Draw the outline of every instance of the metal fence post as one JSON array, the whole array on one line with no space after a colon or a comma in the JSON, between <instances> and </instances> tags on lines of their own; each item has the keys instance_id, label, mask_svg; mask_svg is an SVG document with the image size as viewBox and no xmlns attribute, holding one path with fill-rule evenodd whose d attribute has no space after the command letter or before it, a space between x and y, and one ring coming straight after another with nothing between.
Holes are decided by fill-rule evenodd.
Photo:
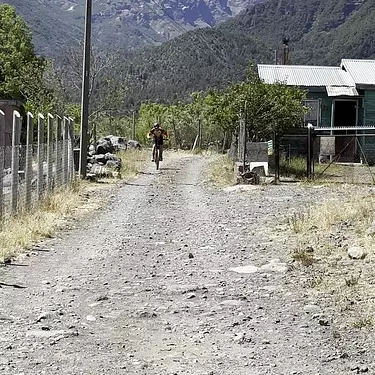
<instances>
[{"instance_id":1,"label":"metal fence post","mask_svg":"<svg viewBox=\"0 0 375 375\"><path fill-rule=\"evenodd\" d=\"M53 182L53 121L54 117L49 112L48 116L47 125L47 192L51 191L52 190Z\"/></svg>"},{"instance_id":2,"label":"metal fence post","mask_svg":"<svg viewBox=\"0 0 375 375\"><path fill-rule=\"evenodd\" d=\"M27 133L26 148L25 183L25 208L26 210L30 209L31 205L32 197L32 179L33 173L32 168L33 146L33 117L32 113L28 112L27 115Z\"/></svg>"},{"instance_id":3,"label":"metal fence post","mask_svg":"<svg viewBox=\"0 0 375 375\"><path fill-rule=\"evenodd\" d=\"M4 168L5 160L4 162L5 152L5 143L4 139L5 131L5 114L1 109L0 111L0 222L2 221L4 213L4 201L3 197L4 177Z\"/></svg>"},{"instance_id":4,"label":"metal fence post","mask_svg":"<svg viewBox=\"0 0 375 375\"><path fill-rule=\"evenodd\" d=\"M69 150L68 143L68 139L69 119L66 117L64 117L63 122L63 131L62 129L63 135L62 133L63 139L63 151L62 155L63 163L62 161L63 167L63 184L67 186L68 180L69 160L69 156L68 154Z\"/></svg>"},{"instance_id":5,"label":"metal fence post","mask_svg":"<svg viewBox=\"0 0 375 375\"><path fill-rule=\"evenodd\" d=\"M56 126L56 139L55 160L55 182L56 180L55 186L58 187L61 185L61 135L62 121L61 117L57 115L56 118L57 119Z\"/></svg>"},{"instance_id":6,"label":"metal fence post","mask_svg":"<svg viewBox=\"0 0 375 375\"><path fill-rule=\"evenodd\" d=\"M17 210L18 202L18 186L19 178L18 174L19 170L19 150L21 127L21 117L18 111L13 111L13 122L12 145L12 150L11 171L12 175L11 176L11 211L12 215L16 214Z\"/></svg>"},{"instance_id":7,"label":"metal fence post","mask_svg":"<svg viewBox=\"0 0 375 375\"><path fill-rule=\"evenodd\" d=\"M44 117L43 115L39 113L38 116L38 140L37 163L37 192L38 199L39 201L42 197L44 192L44 178L43 174L44 150Z\"/></svg>"},{"instance_id":8,"label":"metal fence post","mask_svg":"<svg viewBox=\"0 0 375 375\"><path fill-rule=\"evenodd\" d=\"M69 118L69 140L70 144L69 153L69 182L72 182L74 179L75 173L74 154L74 122L73 118Z\"/></svg>"},{"instance_id":9,"label":"metal fence post","mask_svg":"<svg viewBox=\"0 0 375 375\"><path fill-rule=\"evenodd\" d=\"M310 179L313 177L313 136L314 128L312 124L308 122L307 129L307 178Z\"/></svg>"}]
</instances>

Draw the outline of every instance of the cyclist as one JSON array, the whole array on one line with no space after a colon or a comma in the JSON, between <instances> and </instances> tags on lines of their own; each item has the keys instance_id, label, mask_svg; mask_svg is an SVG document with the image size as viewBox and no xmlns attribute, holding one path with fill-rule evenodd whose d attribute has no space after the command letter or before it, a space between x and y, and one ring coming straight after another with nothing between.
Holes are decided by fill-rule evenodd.
<instances>
[{"instance_id":1,"label":"cyclist","mask_svg":"<svg viewBox=\"0 0 375 375\"><path fill-rule=\"evenodd\" d=\"M154 143L152 153L152 162L156 161L154 157L155 153L155 149L156 145L159 145L160 155L160 156L159 160L162 161L163 160L162 155L163 157L163 142L164 136L167 137L167 132L163 129L161 128L159 123L157 121L150 130L147 136L149 139L152 138L154 139Z\"/></svg>"}]
</instances>

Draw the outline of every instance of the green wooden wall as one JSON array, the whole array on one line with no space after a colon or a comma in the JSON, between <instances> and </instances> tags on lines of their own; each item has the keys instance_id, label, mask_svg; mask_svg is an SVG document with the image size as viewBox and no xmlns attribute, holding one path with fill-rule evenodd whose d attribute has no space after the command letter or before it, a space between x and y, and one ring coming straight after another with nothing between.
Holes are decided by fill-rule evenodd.
<instances>
[{"instance_id":1,"label":"green wooden wall","mask_svg":"<svg viewBox=\"0 0 375 375\"><path fill-rule=\"evenodd\" d=\"M364 92L363 109L363 124L366 126L375 126L375 90L367 90ZM371 136L367 136L360 139L363 150L366 156L367 161L372 164L375 162L375 135ZM367 129L366 134L370 133ZM371 133L374 133L372 130Z\"/></svg>"},{"instance_id":2,"label":"green wooden wall","mask_svg":"<svg viewBox=\"0 0 375 375\"><path fill-rule=\"evenodd\" d=\"M370 91L368 90L364 92L364 115L365 125L368 126L375 126L375 91Z\"/></svg>"}]
</instances>

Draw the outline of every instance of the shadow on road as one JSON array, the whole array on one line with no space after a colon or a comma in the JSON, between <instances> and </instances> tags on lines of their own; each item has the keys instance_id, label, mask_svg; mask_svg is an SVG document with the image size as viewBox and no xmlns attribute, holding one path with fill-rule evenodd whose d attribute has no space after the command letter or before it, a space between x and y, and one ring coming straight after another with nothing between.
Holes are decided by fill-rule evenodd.
<instances>
[{"instance_id":1,"label":"shadow on road","mask_svg":"<svg viewBox=\"0 0 375 375\"><path fill-rule=\"evenodd\" d=\"M0 288L3 287L11 287L19 289L23 289L27 288L26 286L22 286L15 284L11 284L1 283L0 281Z\"/></svg>"}]
</instances>

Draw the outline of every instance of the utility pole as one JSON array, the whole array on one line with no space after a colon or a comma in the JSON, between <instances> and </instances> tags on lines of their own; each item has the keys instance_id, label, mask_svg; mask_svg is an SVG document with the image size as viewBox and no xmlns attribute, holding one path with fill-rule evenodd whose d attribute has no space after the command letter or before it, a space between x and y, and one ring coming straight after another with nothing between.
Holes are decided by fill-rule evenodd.
<instances>
[{"instance_id":1,"label":"utility pole","mask_svg":"<svg viewBox=\"0 0 375 375\"><path fill-rule=\"evenodd\" d=\"M89 103L89 90L90 68L91 42L92 0L86 0L85 32L84 33L84 52L82 86L82 100L81 117L80 140L80 155L79 172L82 179L86 178L87 158L88 136L88 125Z\"/></svg>"},{"instance_id":2,"label":"utility pole","mask_svg":"<svg viewBox=\"0 0 375 375\"><path fill-rule=\"evenodd\" d=\"M135 114L135 110L133 110L132 115L132 140L136 140L136 127Z\"/></svg>"}]
</instances>

